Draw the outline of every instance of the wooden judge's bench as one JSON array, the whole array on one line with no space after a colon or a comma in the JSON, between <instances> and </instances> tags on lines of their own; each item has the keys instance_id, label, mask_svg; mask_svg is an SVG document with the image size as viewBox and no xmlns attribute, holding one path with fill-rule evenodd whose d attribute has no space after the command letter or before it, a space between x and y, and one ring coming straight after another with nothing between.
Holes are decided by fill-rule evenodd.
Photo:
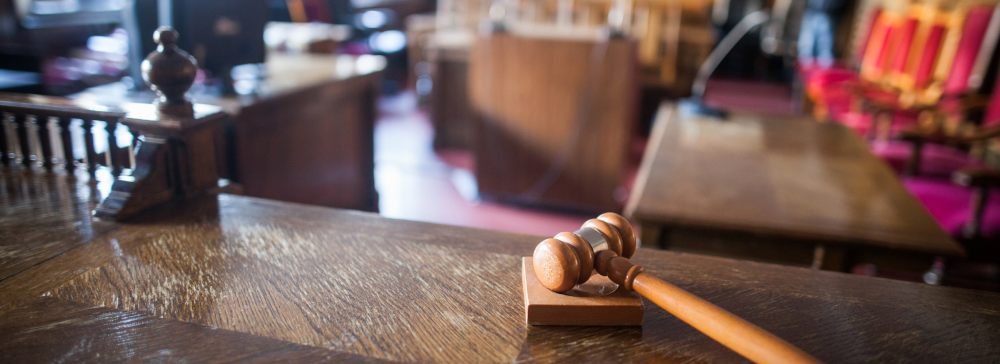
<instances>
[{"instance_id":1,"label":"wooden judge's bench","mask_svg":"<svg viewBox=\"0 0 1000 364\"><path fill-rule=\"evenodd\" d=\"M90 218L95 203L91 185L62 174L3 167L0 193L2 244L0 298L0 362L100 361L282 362L381 361L449 362L574 361L611 362L742 362L746 360L648 302L642 327L547 327L526 325L521 282L521 257L528 256L543 237L388 219L371 213L324 208L234 195L205 195L152 208L123 223ZM988 362L1000 355L997 342L1000 331L1000 295L806 269L640 248L633 261L646 267L646 272L694 293L783 338L824 362Z\"/></svg>"}]
</instances>

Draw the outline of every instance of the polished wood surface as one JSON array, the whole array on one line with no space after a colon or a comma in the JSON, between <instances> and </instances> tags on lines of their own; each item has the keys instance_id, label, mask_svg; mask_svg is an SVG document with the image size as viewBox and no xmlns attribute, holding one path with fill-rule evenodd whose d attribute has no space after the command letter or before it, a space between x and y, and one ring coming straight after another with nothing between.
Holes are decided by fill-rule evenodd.
<instances>
[{"instance_id":1,"label":"polished wood surface","mask_svg":"<svg viewBox=\"0 0 1000 364\"><path fill-rule=\"evenodd\" d=\"M230 360L308 362L329 360L451 362L544 362L565 361L694 363L699 362L740 362L744 359L649 302L642 327L536 327L525 325L520 264L543 237L386 219L373 214L278 202L241 196L203 196L154 209L112 231L96 234L86 243L0 281L0 361L50 361L52 357L84 358L190 358L194 361ZM650 274L703 298L827 362L987 362L1000 355L1000 295L806 269L640 248L632 259ZM45 225L25 219L18 235Z\"/></svg>"},{"instance_id":2,"label":"polished wood surface","mask_svg":"<svg viewBox=\"0 0 1000 364\"><path fill-rule=\"evenodd\" d=\"M77 177L69 179L64 172L42 173L14 167L0 168L0 233L3 237L0 241L0 281L83 244L118 227L115 223L91 220L90 214L99 201L100 195L95 184L88 183L89 179L85 171L76 171Z\"/></svg>"},{"instance_id":3,"label":"polished wood surface","mask_svg":"<svg viewBox=\"0 0 1000 364\"><path fill-rule=\"evenodd\" d=\"M927 268L933 255L961 256L964 252L936 223L926 210L904 188L887 166L870 153L863 141L842 125L786 117L734 114L727 120L698 117L682 117L672 105L665 103L661 107L626 213L642 225L644 245L683 245L684 249L704 252L720 245L734 255L768 260L767 253L790 254L803 250L798 258L801 264L820 263L827 269L847 269L845 261L860 259L869 252L881 252L893 257L912 255L926 260Z\"/></svg>"},{"instance_id":4,"label":"polished wood surface","mask_svg":"<svg viewBox=\"0 0 1000 364\"><path fill-rule=\"evenodd\" d=\"M477 180L480 193L488 197L524 204L553 205L588 210L619 211L623 203L615 195L623 196L628 150L632 135L638 92L634 43L623 39L612 39L605 43L595 40L530 37L498 34L477 38L470 60L469 83L471 102L480 124L477 130L476 158Z\"/></svg>"}]
</instances>

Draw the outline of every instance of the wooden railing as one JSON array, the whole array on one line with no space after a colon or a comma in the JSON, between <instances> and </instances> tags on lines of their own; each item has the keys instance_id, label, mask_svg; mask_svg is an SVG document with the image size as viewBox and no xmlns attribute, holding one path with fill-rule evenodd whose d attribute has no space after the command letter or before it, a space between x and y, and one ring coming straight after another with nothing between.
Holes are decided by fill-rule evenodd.
<instances>
[{"instance_id":1,"label":"wooden railing","mask_svg":"<svg viewBox=\"0 0 1000 364\"><path fill-rule=\"evenodd\" d=\"M217 106L195 105L194 115L177 117L162 114L151 104L122 103L114 106L56 97L0 93L0 152L4 168L43 169L53 173L59 167L74 175L78 169L86 169L93 181L99 168L106 167L114 178L111 190L94 212L96 217L122 219L139 211L177 197L191 196L218 186L219 171L227 169L217 157L225 146L215 145L227 117ZM107 147L99 154L96 149L94 127L101 124L107 133ZM133 140L125 147L118 147L118 131L120 126L126 126ZM80 146L75 143L82 135L83 157L78 159L74 151Z\"/></svg>"},{"instance_id":2,"label":"wooden railing","mask_svg":"<svg viewBox=\"0 0 1000 364\"><path fill-rule=\"evenodd\" d=\"M40 166L50 171L60 164L66 171L73 171L83 165L93 177L99 165L109 166L114 176L120 175L123 169L132 169L134 161L130 158L137 135L133 135L133 143L126 148L119 148L116 131L127 113L120 111L98 111L69 106L47 105L37 105L13 100L36 98L38 96L0 95L0 111L4 121L0 129L0 149L4 150L0 161L6 166L17 163L29 168ZM93 128L96 122L104 122L104 128L108 134L107 140L108 146L102 156L96 152ZM79 121L79 133L82 133L85 152L83 158L76 158L74 153L73 130L74 121Z\"/></svg>"}]
</instances>

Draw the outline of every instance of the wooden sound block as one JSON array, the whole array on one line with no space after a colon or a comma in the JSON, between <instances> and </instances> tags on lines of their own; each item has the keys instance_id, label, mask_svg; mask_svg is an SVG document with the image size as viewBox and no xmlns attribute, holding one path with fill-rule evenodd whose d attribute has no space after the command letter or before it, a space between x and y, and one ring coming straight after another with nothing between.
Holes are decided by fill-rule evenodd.
<instances>
[{"instance_id":1,"label":"wooden sound block","mask_svg":"<svg viewBox=\"0 0 1000 364\"><path fill-rule=\"evenodd\" d=\"M644 306L639 294L635 292L629 292L610 281L606 276L594 275L585 283L566 293L556 293L544 287L535 275L531 257L524 257L522 267L526 318L526 322L531 325L588 326L638 326L642 324L644 313Z\"/></svg>"}]
</instances>

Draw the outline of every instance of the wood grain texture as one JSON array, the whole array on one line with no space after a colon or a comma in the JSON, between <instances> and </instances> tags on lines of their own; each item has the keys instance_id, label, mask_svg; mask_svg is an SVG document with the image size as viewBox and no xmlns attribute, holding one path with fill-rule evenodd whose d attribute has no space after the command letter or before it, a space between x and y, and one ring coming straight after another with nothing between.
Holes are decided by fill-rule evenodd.
<instances>
[{"instance_id":1,"label":"wood grain texture","mask_svg":"<svg viewBox=\"0 0 1000 364\"><path fill-rule=\"evenodd\" d=\"M239 196L203 196L159 208L96 240L0 282L0 320L48 292L50 298L81 303L89 307L104 304L108 309L200 325L370 358L430 362L552 362L556 361L697 363L702 362L743 362L742 358L648 302L642 328L530 327L525 325L519 260L533 250L542 237L387 219L372 214L292 204ZM632 259L650 274L707 300L790 342L825 362L989 362L1000 354L1000 295L789 267L640 248ZM24 327L45 328L43 318L19 316ZM106 354L114 355L113 344L93 344ZM38 346L64 339L41 336ZM95 336L95 341L114 340L108 336ZM3 340L13 340L30 333L20 333Z\"/></svg>"},{"instance_id":2,"label":"wood grain texture","mask_svg":"<svg viewBox=\"0 0 1000 364\"><path fill-rule=\"evenodd\" d=\"M77 171L79 178L68 179L63 171L49 172L32 171L16 167L0 167L0 244L0 281L80 245L117 228L118 224L91 220L90 212L97 203L99 196L95 186L87 183L87 175Z\"/></svg>"},{"instance_id":3,"label":"wood grain texture","mask_svg":"<svg viewBox=\"0 0 1000 364\"><path fill-rule=\"evenodd\" d=\"M810 246L823 243L858 250L876 250L933 255L961 256L964 252L936 223L916 199L907 192L886 165L873 156L862 141L848 129L836 123L819 123L787 117L735 114L725 121L710 118L680 117L672 105L664 103L626 212L643 225L735 232L793 240Z\"/></svg>"},{"instance_id":4,"label":"wood grain texture","mask_svg":"<svg viewBox=\"0 0 1000 364\"><path fill-rule=\"evenodd\" d=\"M480 193L492 197L519 203L534 203L569 207L618 211L622 204L613 196L625 175L628 147L631 140L638 92L634 43L614 38L604 45L593 40L539 38L494 34L478 38L472 51L469 67L469 85L471 101L478 120L476 152L477 179ZM552 166L566 164L561 170ZM570 157L564 159L568 147ZM549 177L550 170L557 172Z\"/></svg>"},{"instance_id":5,"label":"wood grain texture","mask_svg":"<svg viewBox=\"0 0 1000 364\"><path fill-rule=\"evenodd\" d=\"M0 341L0 360L7 362L100 362L104 363L167 362L229 363L234 362L260 363L277 362L335 362L372 363L381 361L349 354L330 351L196 324L146 316L133 312L127 312L50 298L40 298L0 318L0 331L4 332L6 339Z\"/></svg>"}]
</instances>

